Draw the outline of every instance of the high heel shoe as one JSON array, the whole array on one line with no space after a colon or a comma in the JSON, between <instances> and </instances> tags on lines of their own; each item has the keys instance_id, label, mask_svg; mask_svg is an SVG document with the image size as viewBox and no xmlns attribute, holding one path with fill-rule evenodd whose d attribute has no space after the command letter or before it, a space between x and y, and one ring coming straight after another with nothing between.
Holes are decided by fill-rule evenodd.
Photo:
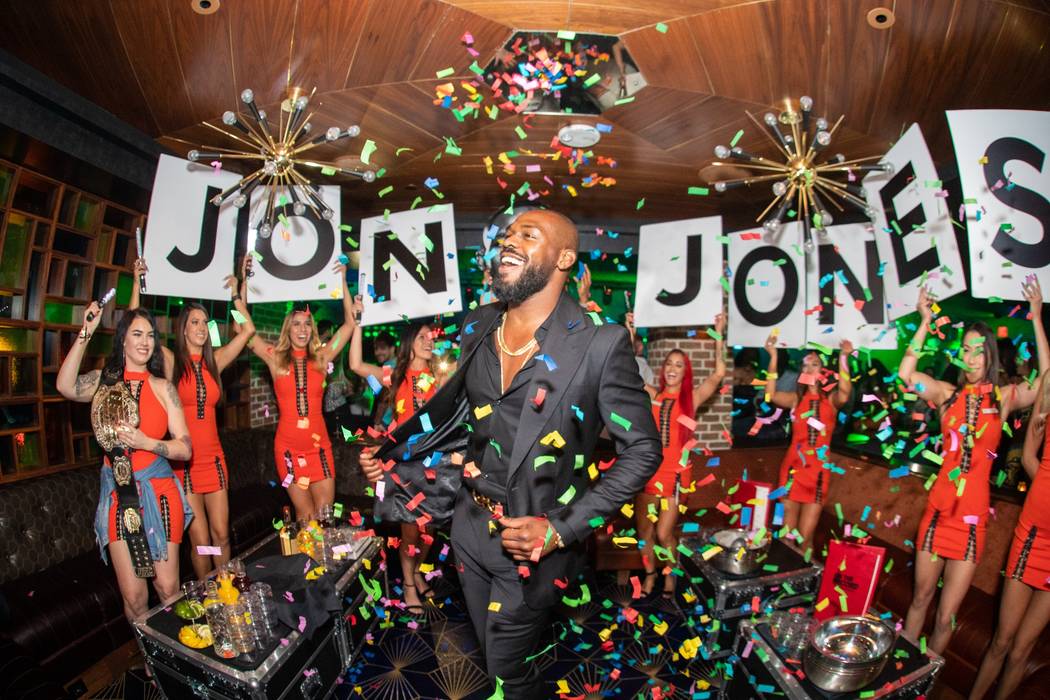
<instances>
[{"instance_id":1,"label":"high heel shoe","mask_svg":"<svg viewBox=\"0 0 1050 700\"><path fill-rule=\"evenodd\" d=\"M653 595L655 588L656 578L658 574L657 570L652 572L647 572L644 577L644 581L642 585L642 599L649 598ZM648 585L649 590L645 590Z\"/></svg>"},{"instance_id":2,"label":"high heel shoe","mask_svg":"<svg viewBox=\"0 0 1050 700\"><path fill-rule=\"evenodd\" d=\"M424 611L422 605L410 605L406 603L405 610L410 614L416 616L424 616ZM406 589L410 588L414 590L417 588L414 583L409 583L405 582L403 585Z\"/></svg>"}]
</instances>

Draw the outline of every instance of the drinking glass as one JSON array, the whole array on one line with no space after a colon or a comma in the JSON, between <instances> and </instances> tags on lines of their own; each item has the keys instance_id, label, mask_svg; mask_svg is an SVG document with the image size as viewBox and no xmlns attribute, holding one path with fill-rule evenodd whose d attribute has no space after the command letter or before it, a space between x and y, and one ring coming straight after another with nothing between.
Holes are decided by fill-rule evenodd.
<instances>
[{"instance_id":1,"label":"drinking glass","mask_svg":"<svg viewBox=\"0 0 1050 700\"><path fill-rule=\"evenodd\" d=\"M226 606L226 620L230 640L234 649L237 654L246 654L255 650L255 636L253 631L251 614L245 602L239 601L235 604Z\"/></svg>"},{"instance_id":2,"label":"drinking glass","mask_svg":"<svg viewBox=\"0 0 1050 700\"><path fill-rule=\"evenodd\" d=\"M262 582L252 583L247 599L253 630L257 645L261 648L265 646L277 635L278 627L278 621L276 604L274 600L271 587L267 584Z\"/></svg>"},{"instance_id":3,"label":"drinking glass","mask_svg":"<svg viewBox=\"0 0 1050 700\"><path fill-rule=\"evenodd\" d=\"M222 658L234 658L238 653L230 636L229 627L225 610L226 606L216 600L205 606L206 621L212 633L214 653Z\"/></svg>"}]
</instances>

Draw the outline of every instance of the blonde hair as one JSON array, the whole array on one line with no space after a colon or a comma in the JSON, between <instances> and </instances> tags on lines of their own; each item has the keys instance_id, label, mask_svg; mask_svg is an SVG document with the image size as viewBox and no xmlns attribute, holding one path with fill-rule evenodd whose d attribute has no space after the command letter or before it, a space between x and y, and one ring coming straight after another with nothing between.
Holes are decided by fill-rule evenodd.
<instances>
[{"instance_id":1,"label":"blonde hair","mask_svg":"<svg viewBox=\"0 0 1050 700\"><path fill-rule=\"evenodd\" d=\"M277 342L274 348L274 354L276 365L279 371L283 372L288 370L291 360L292 343L290 337L292 321L296 314L304 313L308 316L311 329L311 336L306 348L308 360L314 361L320 371L324 371L318 351L321 345L317 328L313 315L307 310L294 310L285 316Z\"/></svg>"}]
</instances>

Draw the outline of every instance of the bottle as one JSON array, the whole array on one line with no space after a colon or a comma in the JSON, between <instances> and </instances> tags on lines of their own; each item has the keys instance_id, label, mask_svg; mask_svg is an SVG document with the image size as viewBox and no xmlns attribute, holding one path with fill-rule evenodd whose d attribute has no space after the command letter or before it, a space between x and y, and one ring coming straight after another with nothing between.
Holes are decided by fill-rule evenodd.
<instances>
[{"instance_id":1,"label":"bottle","mask_svg":"<svg viewBox=\"0 0 1050 700\"><path fill-rule=\"evenodd\" d=\"M223 571L219 576L218 581L219 585L217 597L220 602L226 605L231 605L237 602L240 596L240 592L234 586L234 577L228 572Z\"/></svg>"},{"instance_id":2,"label":"bottle","mask_svg":"<svg viewBox=\"0 0 1050 700\"><path fill-rule=\"evenodd\" d=\"M299 552L313 558L314 546L314 539L308 524L305 520L299 522L299 529L296 535L296 540Z\"/></svg>"},{"instance_id":3,"label":"bottle","mask_svg":"<svg viewBox=\"0 0 1050 700\"><path fill-rule=\"evenodd\" d=\"M282 509L282 526L279 532L279 539L282 556L291 556L298 553L298 548L296 540L296 532L295 523L292 519L291 507L285 505Z\"/></svg>"},{"instance_id":4,"label":"bottle","mask_svg":"<svg viewBox=\"0 0 1050 700\"><path fill-rule=\"evenodd\" d=\"M243 559L237 558L230 561L230 570L234 578L233 585L239 592L244 593L248 591L251 584L250 580L246 573L246 569Z\"/></svg>"}]
</instances>

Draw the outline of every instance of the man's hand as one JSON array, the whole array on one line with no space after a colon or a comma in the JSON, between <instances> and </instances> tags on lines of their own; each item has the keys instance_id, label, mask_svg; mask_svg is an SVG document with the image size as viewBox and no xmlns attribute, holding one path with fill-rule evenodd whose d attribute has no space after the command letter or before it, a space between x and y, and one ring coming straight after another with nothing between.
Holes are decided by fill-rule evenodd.
<instances>
[{"instance_id":1,"label":"man's hand","mask_svg":"<svg viewBox=\"0 0 1050 700\"><path fill-rule=\"evenodd\" d=\"M534 517L503 517L498 522L504 528L501 533L502 545L513 557L515 561L537 560L557 548L557 537L546 518ZM539 549L539 555L533 560L533 552ZM550 528L550 537L546 536Z\"/></svg>"},{"instance_id":2,"label":"man's hand","mask_svg":"<svg viewBox=\"0 0 1050 700\"><path fill-rule=\"evenodd\" d=\"M586 306L590 302L591 276L588 265L584 264L582 274L575 280L577 289L579 302L581 306Z\"/></svg>"},{"instance_id":3,"label":"man's hand","mask_svg":"<svg viewBox=\"0 0 1050 700\"><path fill-rule=\"evenodd\" d=\"M380 461L375 458L375 454L376 448L363 448L360 454L359 461L362 471L370 483L377 483L382 476L383 469Z\"/></svg>"}]
</instances>

